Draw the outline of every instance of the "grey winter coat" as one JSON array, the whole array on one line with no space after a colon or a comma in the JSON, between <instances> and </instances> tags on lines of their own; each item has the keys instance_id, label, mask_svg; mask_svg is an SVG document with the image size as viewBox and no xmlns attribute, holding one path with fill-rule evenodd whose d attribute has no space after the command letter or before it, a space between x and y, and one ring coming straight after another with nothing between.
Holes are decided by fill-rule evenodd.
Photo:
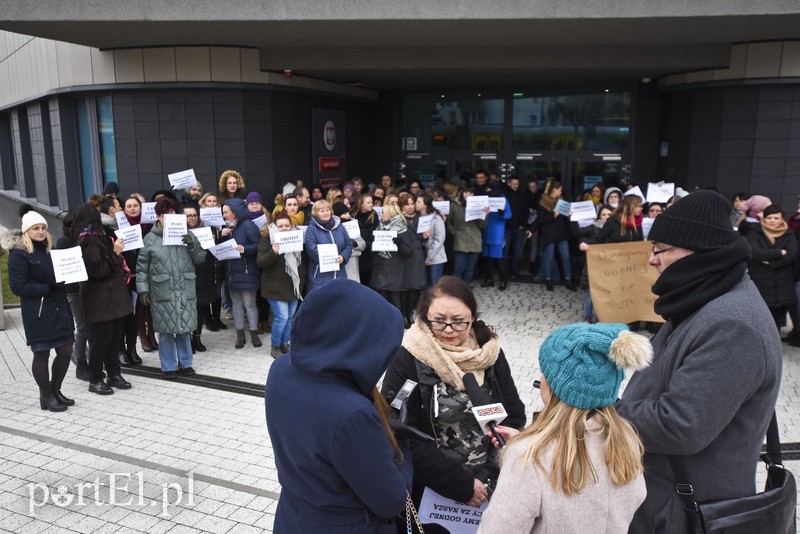
<instances>
[{"instance_id":1,"label":"grey winter coat","mask_svg":"<svg viewBox=\"0 0 800 534\"><path fill-rule=\"evenodd\" d=\"M447 257L444 245L446 234L445 223L442 217L437 213L434 217L433 224L429 232L429 237L424 243L426 254L426 260L432 265L447 263Z\"/></svg>"},{"instance_id":2,"label":"grey winter coat","mask_svg":"<svg viewBox=\"0 0 800 534\"><path fill-rule=\"evenodd\" d=\"M205 261L206 251L202 249L192 234L193 247L163 245L163 231L157 223L144 239L144 247L140 251L137 263L137 289L140 294L147 292L150 296L150 307L153 317L155 331L160 333L177 334L191 332L197 329L196 274L194 265Z\"/></svg>"},{"instance_id":3,"label":"grey winter coat","mask_svg":"<svg viewBox=\"0 0 800 534\"><path fill-rule=\"evenodd\" d=\"M687 533L685 513L675 487L668 455L680 455L694 487L696 500L703 501L751 495L755 492L754 479L760 451L778 394L782 367L782 347L772 317L750 278L746 276L728 292L712 300L675 327L669 320L652 341L655 357L651 367L634 374L617 406L621 415L633 423L640 434L646 450L644 461L647 496L631 524L630 532Z\"/></svg>"}]
</instances>

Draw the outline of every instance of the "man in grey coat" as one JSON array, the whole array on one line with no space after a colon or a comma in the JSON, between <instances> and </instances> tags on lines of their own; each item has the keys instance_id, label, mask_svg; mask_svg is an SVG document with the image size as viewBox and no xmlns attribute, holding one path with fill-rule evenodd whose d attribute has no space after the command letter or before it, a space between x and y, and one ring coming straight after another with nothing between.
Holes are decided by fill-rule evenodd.
<instances>
[{"instance_id":1,"label":"man in grey coat","mask_svg":"<svg viewBox=\"0 0 800 534\"><path fill-rule=\"evenodd\" d=\"M782 348L771 314L745 270L750 253L749 244L730 227L731 204L715 191L699 191L682 198L657 218L649 235L654 247L649 262L661 274L652 289L657 296L654 310L668 320L653 340L655 360L649 368L634 375L618 404L619 412L636 426L646 449L644 460L648 496L635 516L629 532L687 532L687 517L677 493L669 456L675 456L685 467L694 489L696 502L756 494L755 475L759 454L778 395L782 364Z\"/></svg>"}]
</instances>

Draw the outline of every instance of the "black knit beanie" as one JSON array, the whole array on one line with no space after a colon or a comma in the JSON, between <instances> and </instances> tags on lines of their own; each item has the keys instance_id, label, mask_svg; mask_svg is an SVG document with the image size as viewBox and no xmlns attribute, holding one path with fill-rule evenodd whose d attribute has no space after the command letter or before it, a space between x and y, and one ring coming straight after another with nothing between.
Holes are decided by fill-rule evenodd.
<instances>
[{"instance_id":1,"label":"black knit beanie","mask_svg":"<svg viewBox=\"0 0 800 534\"><path fill-rule=\"evenodd\" d=\"M717 192L709 190L702 190L690 194L678 200L655 219L648 237L650 241L676 246L695 251L706 251L730 244L740 236L733 228L730 219L732 205L724 196Z\"/></svg>"}]
</instances>

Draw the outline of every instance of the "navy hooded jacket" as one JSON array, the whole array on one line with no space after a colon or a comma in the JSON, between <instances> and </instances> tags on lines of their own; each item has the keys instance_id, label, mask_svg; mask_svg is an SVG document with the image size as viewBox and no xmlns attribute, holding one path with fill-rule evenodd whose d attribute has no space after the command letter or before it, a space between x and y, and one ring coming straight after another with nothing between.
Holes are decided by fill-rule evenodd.
<instances>
[{"instance_id":1,"label":"navy hooded jacket","mask_svg":"<svg viewBox=\"0 0 800 534\"><path fill-rule=\"evenodd\" d=\"M249 212L243 199L234 198L225 201L237 217L237 224L230 236L220 241L224 241L233 238L238 245L243 245L245 250L240 259L226 260L227 267L226 272L226 279L230 284L230 289L238 291L257 291L260 287L260 270L256 262L256 257L261 236L258 228L250 219Z\"/></svg>"},{"instance_id":2,"label":"navy hooded jacket","mask_svg":"<svg viewBox=\"0 0 800 534\"><path fill-rule=\"evenodd\" d=\"M292 324L292 352L278 358L271 366L265 390L266 419L282 490L275 517L274 533L322 532L326 534L395 533L395 525L388 519L405 510L406 495L411 483L411 463L409 457L397 465L377 412L369 396L402 340L403 321L399 311L374 291L354 281L333 280L308 295ZM343 316L359 328L343 330L340 323Z\"/></svg>"}]
</instances>

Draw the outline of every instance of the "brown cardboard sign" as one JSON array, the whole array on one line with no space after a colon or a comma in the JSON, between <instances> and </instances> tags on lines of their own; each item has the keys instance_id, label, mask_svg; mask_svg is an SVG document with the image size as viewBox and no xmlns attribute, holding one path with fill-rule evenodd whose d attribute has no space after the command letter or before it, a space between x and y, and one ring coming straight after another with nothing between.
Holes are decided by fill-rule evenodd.
<instances>
[{"instance_id":1,"label":"brown cardboard sign","mask_svg":"<svg viewBox=\"0 0 800 534\"><path fill-rule=\"evenodd\" d=\"M655 268L649 265L648 261L652 250L652 243L647 241L624 243L591 245L587 253L587 261L590 289L593 306L600 321L605 322L630 323L636 321L664 322L663 318L655 313L653 306L657 297L652 292L652 287L659 275Z\"/></svg>"}]
</instances>

